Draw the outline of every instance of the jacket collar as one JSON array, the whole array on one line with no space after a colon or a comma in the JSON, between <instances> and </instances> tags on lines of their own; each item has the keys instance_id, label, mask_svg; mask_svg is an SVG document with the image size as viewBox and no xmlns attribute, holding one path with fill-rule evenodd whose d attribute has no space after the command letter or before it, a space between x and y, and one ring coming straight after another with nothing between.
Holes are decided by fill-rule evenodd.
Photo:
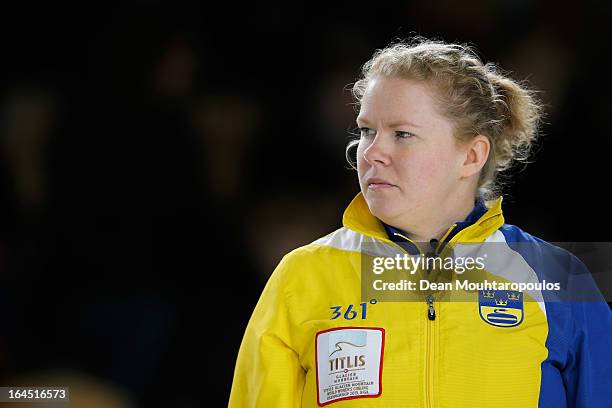
<instances>
[{"instance_id":1,"label":"jacket collar","mask_svg":"<svg viewBox=\"0 0 612 408\"><path fill-rule=\"evenodd\" d=\"M445 234L441 244L444 244L452 239L463 242L482 242L496 230L504 224L504 219L501 206L503 198L500 196L492 202L489 208L486 207L482 199L479 200L470 214L464 221L453 224ZM371 213L362 193L359 192L346 209L343 216L343 226L355 231L382 241L391 242L384 224Z\"/></svg>"}]
</instances>

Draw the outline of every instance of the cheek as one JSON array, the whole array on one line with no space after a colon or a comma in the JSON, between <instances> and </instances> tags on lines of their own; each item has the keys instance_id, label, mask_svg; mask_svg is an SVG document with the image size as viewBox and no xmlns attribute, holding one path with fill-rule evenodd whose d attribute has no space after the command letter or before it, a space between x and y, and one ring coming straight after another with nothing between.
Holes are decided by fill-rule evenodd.
<instances>
[{"instance_id":1,"label":"cheek","mask_svg":"<svg viewBox=\"0 0 612 408\"><path fill-rule=\"evenodd\" d=\"M456 150L451 149L436 152L435 156L429 160L426 171L430 174L429 179L431 183L435 183L439 190L445 190L450 186L458 182L457 173L457 166L458 156Z\"/></svg>"},{"instance_id":2,"label":"cheek","mask_svg":"<svg viewBox=\"0 0 612 408\"><path fill-rule=\"evenodd\" d=\"M408 157L404 157L402 161L402 173L407 176L403 178L414 186L421 186L425 189L430 189L443 183L451 176L454 166L454 158L450 157L449 152L437 150L433 151L422 151L416 154L412 154Z\"/></svg>"}]
</instances>

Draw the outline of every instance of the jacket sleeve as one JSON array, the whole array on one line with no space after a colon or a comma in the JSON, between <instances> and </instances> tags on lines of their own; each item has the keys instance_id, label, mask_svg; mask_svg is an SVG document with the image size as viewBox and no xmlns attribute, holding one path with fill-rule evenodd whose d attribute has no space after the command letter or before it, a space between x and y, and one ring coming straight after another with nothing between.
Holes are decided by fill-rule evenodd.
<instances>
[{"instance_id":1,"label":"jacket sleeve","mask_svg":"<svg viewBox=\"0 0 612 408\"><path fill-rule=\"evenodd\" d=\"M571 333L568 363L562 373L569 407L584 408L612 408L612 342L612 311L601 295L592 277L584 265L578 261L581 278L584 282L578 286L586 292L582 295L590 298L586 301L571 302L571 309L573 328Z\"/></svg>"},{"instance_id":2,"label":"jacket sleeve","mask_svg":"<svg viewBox=\"0 0 612 408\"><path fill-rule=\"evenodd\" d=\"M264 407L269 408L280 407L287 408L300 407L305 378L305 371L300 363L298 354L292 345L292 335L296 332L290 316L291 312L288 302L287 289L283 282L288 269L286 256L271 275L263 291L247 326L239 351L235 368L229 403L230 408Z\"/></svg>"}]
</instances>

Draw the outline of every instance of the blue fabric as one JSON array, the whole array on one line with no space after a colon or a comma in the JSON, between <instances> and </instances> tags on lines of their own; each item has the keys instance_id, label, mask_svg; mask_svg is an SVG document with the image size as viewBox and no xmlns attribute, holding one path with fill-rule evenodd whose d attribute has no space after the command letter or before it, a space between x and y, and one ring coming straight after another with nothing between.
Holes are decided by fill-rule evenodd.
<instances>
[{"instance_id":1,"label":"blue fabric","mask_svg":"<svg viewBox=\"0 0 612 408\"><path fill-rule=\"evenodd\" d=\"M549 353L542 365L542 374L539 401L539 407L612 407L612 349L608 346L612 336L612 312L600 293L591 275L583 263L571 253L544 241L525 232L513 225L505 224L500 229L510 247L522 256L536 273L540 281L560 282L562 287L560 294L548 291L542 292L544 297L549 331L546 344Z\"/></svg>"}]
</instances>

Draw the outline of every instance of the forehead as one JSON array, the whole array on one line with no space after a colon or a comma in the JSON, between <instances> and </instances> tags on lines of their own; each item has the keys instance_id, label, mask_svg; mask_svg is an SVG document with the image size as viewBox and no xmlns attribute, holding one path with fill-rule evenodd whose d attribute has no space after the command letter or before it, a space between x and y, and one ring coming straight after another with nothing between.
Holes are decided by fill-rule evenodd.
<instances>
[{"instance_id":1,"label":"forehead","mask_svg":"<svg viewBox=\"0 0 612 408\"><path fill-rule=\"evenodd\" d=\"M423 82L395 77L375 77L369 82L361 101L358 120L376 120L389 121L407 120L417 123L432 119L441 119L436 107L433 92L429 85Z\"/></svg>"}]
</instances>

